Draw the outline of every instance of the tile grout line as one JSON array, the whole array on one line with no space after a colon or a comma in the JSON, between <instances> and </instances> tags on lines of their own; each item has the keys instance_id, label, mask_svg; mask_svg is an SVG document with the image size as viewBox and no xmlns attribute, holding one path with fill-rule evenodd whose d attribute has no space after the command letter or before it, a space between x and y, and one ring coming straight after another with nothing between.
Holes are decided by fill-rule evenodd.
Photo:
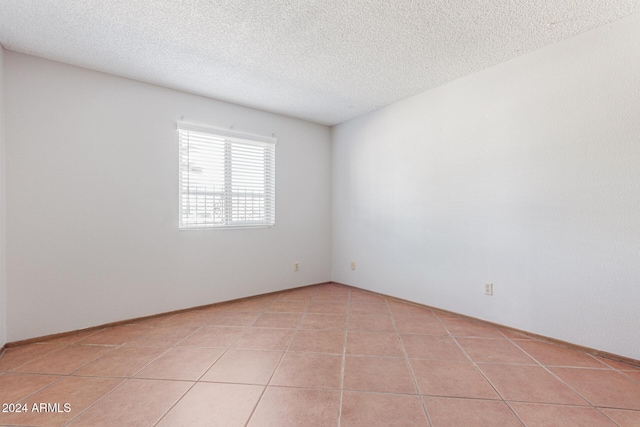
<instances>
[{"instance_id":1,"label":"tile grout line","mask_svg":"<svg viewBox=\"0 0 640 427\"><path fill-rule=\"evenodd\" d=\"M344 378L346 362L346 356L347 342L349 321L351 301L351 289L349 289L347 295L347 308L345 316L345 321L344 334L341 367L340 393L339 402L338 413L337 426L341 427L342 409L343 404L344 386Z\"/></svg>"},{"instance_id":2,"label":"tile grout line","mask_svg":"<svg viewBox=\"0 0 640 427\"><path fill-rule=\"evenodd\" d=\"M409 371L411 375L417 395L429 424L429 426L433 426L433 423L426 407L426 404L424 400L419 387L411 364L401 335L398 329L395 321L395 317L392 312L388 301L385 297L385 302L387 306L391 320L396 336L400 343L404 356L405 363L408 365Z\"/></svg>"},{"instance_id":3,"label":"tile grout line","mask_svg":"<svg viewBox=\"0 0 640 427\"><path fill-rule=\"evenodd\" d=\"M62 425L66 426L72 423L89 410L97 404L116 391L122 387L132 379L127 377L123 382L106 393L94 402L88 406L78 414L73 417Z\"/></svg>"},{"instance_id":4,"label":"tile grout line","mask_svg":"<svg viewBox=\"0 0 640 427\"><path fill-rule=\"evenodd\" d=\"M41 391L61 381L65 378L73 377L78 378L82 377L73 375L73 373L106 355L112 352L121 347L124 344L120 344L103 355L99 356L80 366L70 372L66 374L62 374L60 379L50 384L46 387L38 391ZM65 426L71 423L77 418L87 411L97 403L112 393L117 389L121 387L131 379L127 377L124 381L102 396L97 400L89 405L79 413L74 416L68 421L64 423ZM72 343L62 348L67 348L71 347L73 343ZM99 378L105 378L103 377L96 377ZM32 393L31 396L36 393Z\"/></svg>"},{"instance_id":5,"label":"tile grout line","mask_svg":"<svg viewBox=\"0 0 640 427\"><path fill-rule=\"evenodd\" d=\"M618 427L625 427L612 418L606 413L601 411L600 408L596 408L597 411L613 423Z\"/></svg>"},{"instance_id":6,"label":"tile grout line","mask_svg":"<svg viewBox=\"0 0 640 427\"><path fill-rule=\"evenodd\" d=\"M635 382L640 383L640 378L636 378L629 375L628 374L627 372L633 372L631 371L626 371L618 370L616 371L623 375L627 378Z\"/></svg>"},{"instance_id":7,"label":"tile grout line","mask_svg":"<svg viewBox=\"0 0 640 427\"><path fill-rule=\"evenodd\" d=\"M524 349L517 344L516 342L512 342L514 345L534 360L541 367L548 373L562 384L564 385L590 405L590 407L610 420L615 424L619 426L620 425L605 413L601 411L599 407L597 406L584 396L563 380L549 369L532 355ZM550 404L554 403L536 402L529 402L527 403ZM572 367L565 367L568 368L588 369L590 368ZM609 370L618 371L611 366ZM574 405L585 408L589 406ZM594 368L597 370L606 370L604 369ZM587 354L585 353L581 352L583 354Z\"/></svg>"},{"instance_id":8,"label":"tile grout line","mask_svg":"<svg viewBox=\"0 0 640 427\"><path fill-rule=\"evenodd\" d=\"M232 347L257 321L273 304L279 298L276 298L261 311L247 312L248 313L258 313L258 316L248 325L242 326L245 330L237 336L235 340L228 345L222 352L212 363L209 367L204 370L204 371L186 391L170 407L154 424L154 426L160 423L183 398L196 386L207 373ZM197 331L205 328L207 324L215 318L214 315L213 318L206 322L199 328L191 334L174 344L173 349L179 343L191 336ZM232 304L223 311L229 313L229 309L235 304ZM238 327L233 325L226 325L226 327ZM245 313L242 311L238 311L235 313ZM255 405L259 402L259 398ZM260 397L261 399L262 393Z\"/></svg>"},{"instance_id":9,"label":"tile grout line","mask_svg":"<svg viewBox=\"0 0 640 427\"><path fill-rule=\"evenodd\" d=\"M242 332L229 346L222 351L222 352L212 363L193 383L169 408L168 410L163 413L153 425L159 424L176 405L191 391L200 380L211 368L243 334ZM193 335L198 331L202 329L211 321L216 317L216 313L209 320L204 322L202 325L182 339L179 340L157 358L154 361L166 354L171 350L176 348L177 345ZM228 310L233 304L221 311L228 312ZM171 316L171 317L162 322L163 323L176 316ZM148 363L145 368L150 365ZM256 318L253 323L258 319ZM267 309L266 307L263 312Z\"/></svg>"},{"instance_id":10,"label":"tile grout line","mask_svg":"<svg viewBox=\"0 0 640 427\"><path fill-rule=\"evenodd\" d=\"M57 379L20 399L25 401L30 397L58 383L67 377L76 378L105 378L123 380L120 384L111 389L64 424L68 425L74 422L89 410L103 401L133 379L140 372L175 348L179 348L179 344L197 332L206 328L210 321L220 313L231 313L227 310L234 305L232 304L214 315L198 327L195 322L196 329L167 348L144 366L128 377L90 376L78 375L76 372L122 348L132 348L126 347L127 341L118 345L81 343L91 336L108 329L107 328L97 331L90 335L69 343L61 343L58 348L19 365L15 369L36 361L65 349L82 346L91 347L113 347L108 352L99 356L84 364L67 374L43 374L32 372L24 372L4 371L0 372L0 377L4 374L57 376ZM602 363L603 368L595 368L578 366L550 365L549 369L516 343L520 341L505 335L500 329L496 328L506 339L534 361L537 365L529 364L496 362L474 362L439 316L431 310L429 310L443 327L449 336L467 357L471 363L499 396L501 400L493 399L493 401L503 401L518 420L525 425L502 395L482 371L478 365L492 364L496 365L539 366L585 401L588 405L513 400L512 403L533 404L595 409L600 414L618 426L618 423L600 409L605 408L640 412L635 409L604 406L598 407L551 371L550 368L558 368L609 371L614 372L635 383L640 381L621 369L609 365L590 354L581 352ZM238 340L248 332L269 309L276 301L282 301L281 297L287 290L278 293L276 298L260 311L251 311L246 313L254 313L258 315L249 325L241 326L244 330L227 346L223 350L195 381L191 380L176 380L193 383L153 425L160 423L167 415L202 379L206 374L232 347ZM311 306L318 296L320 287L316 287L312 296L307 302L306 307L295 328L275 328L267 326L266 328L281 329L293 329L293 333L275 368L255 404L245 424L249 424L269 385L281 364L284 357L290 350L296 335L301 330L305 318L309 312ZM352 292L350 289L347 294L347 311L345 317L344 337L343 341L340 390L340 398L338 414L338 427L340 427L341 423L345 375L347 343L350 313L352 304ZM385 305L390 316L396 336L400 342L404 356L396 357L396 359L403 357L408 366L428 421L431 425L431 419L426 409L426 405L419 389L416 378L394 316L391 312L389 300L385 298ZM157 324L149 326L142 335L148 333L157 327L166 326L169 321L180 314L168 317ZM371 393L412 396L414 394L376 392ZM456 397L460 399L479 400L492 400L488 399L467 397ZM457 338L484 338L486 337L465 336L463 335ZM142 378L141 380L153 380L170 381L165 379ZM309 387L282 386L287 387L305 389ZM358 314L377 314L379 313L359 312ZM455 397L449 396L428 395L436 397ZM317 300L317 302L331 302L329 301ZM335 313L318 313L322 314L337 314ZM236 313L245 313L241 310ZM313 353L325 353L323 352L309 352ZM373 332L384 332L382 331L369 331ZM186 325L191 325L187 321Z\"/></svg>"},{"instance_id":11,"label":"tile grout line","mask_svg":"<svg viewBox=\"0 0 640 427\"><path fill-rule=\"evenodd\" d=\"M274 370L264 386L262 391L246 421L244 425L246 427L249 425L253 416L265 393L282 362L295 337L301 326L308 312L309 306L318 291L316 287L312 296L308 302L304 312L302 313L302 317L299 321L297 327L293 328L294 332L291 337L278 362ZM275 302L280 300L281 292L276 299L268 306L271 307ZM262 316L260 316L251 324L253 325ZM262 313L264 314L268 309L267 307ZM282 328L286 330L290 328ZM247 329L251 327L250 325Z\"/></svg>"},{"instance_id":12,"label":"tile grout line","mask_svg":"<svg viewBox=\"0 0 640 427\"><path fill-rule=\"evenodd\" d=\"M100 402L113 393L135 378L136 375L143 370L175 348L175 344L170 346L153 359L143 367L128 377L123 377L125 380L119 385L88 406L82 411L66 423L64 425L69 425ZM108 353L95 359L72 372L72 373L67 376L74 376L73 373L105 356L111 352ZM126 347L126 342L121 344L111 351L114 351L124 347L127 348L136 348L134 347ZM94 377L89 377L85 376L85 378L113 378L111 377L106 377L102 376ZM160 324L164 323L174 317L175 315L163 320ZM177 401L181 400L184 395L194 386L192 385ZM159 379L146 379L142 378L143 381L157 380ZM141 334L142 336L150 331L145 331L145 332ZM153 330L153 326L148 328ZM82 376L76 375L74 377L80 377ZM160 418L160 419L164 417L165 413ZM122 377L113 377L118 379ZM172 405L169 410L174 407ZM157 347L149 347L152 348L159 348ZM154 425L158 423L159 419ZM182 340L178 340L180 343Z\"/></svg>"},{"instance_id":13,"label":"tile grout line","mask_svg":"<svg viewBox=\"0 0 640 427\"><path fill-rule=\"evenodd\" d=\"M218 355L208 368L204 370L204 371L182 395L163 413L153 425L155 426L162 422L162 421L172 409L176 407L184 398L200 381L209 371L220 359L240 338L246 331L242 333ZM174 344L161 355L157 357L154 361L166 354L172 349L176 348L177 345L208 325L216 316L215 313L210 319L206 321L192 332L185 337ZM257 312L262 314L273 304L273 300L269 305L262 310ZM244 327L248 329L260 318L259 314L250 325ZM229 313L229 308L233 306L233 304L221 311ZM220 348L218 347L192 347L195 348ZM236 313L244 313L243 311L239 311ZM255 311L250 313L256 313ZM184 348L190 348L189 346ZM151 378L146 380L152 380Z\"/></svg>"},{"instance_id":14,"label":"tile grout line","mask_svg":"<svg viewBox=\"0 0 640 427\"><path fill-rule=\"evenodd\" d=\"M18 369L26 365L43 359L46 357L59 352L65 349L70 347L72 343L68 343L60 346L56 349L54 349L46 353L36 357L21 364L12 368L10 371L2 371L9 373L21 373L15 370ZM6 349L3 355L3 357L6 353ZM40 343L33 343L36 344L42 344Z\"/></svg>"},{"instance_id":15,"label":"tile grout line","mask_svg":"<svg viewBox=\"0 0 640 427\"><path fill-rule=\"evenodd\" d=\"M515 411L508 403L503 395L498 391L497 387L493 384L467 352L458 341L446 325L438 315L435 312L434 314L443 327L447 332L449 336L455 343L469 360L478 373L483 377L496 393L500 398L502 402L506 405L509 410L518 421L524 426L526 425L522 419L518 415ZM502 334L508 341L510 339L503 334Z\"/></svg>"},{"instance_id":16,"label":"tile grout line","mask_svg":"<svg viewBox=\"0 0 640 427\"><path fill-rule=\"evenodd\" d=\"M24 397L19 399L17 402L20 403L26 403L26 400L30 398L32 396L48 388L61 381L66 376L59 376L59 378L52 382L40 388ZM22 375L43 375L41 374L21 374L17 373L15 374Z\"/></svg>"},{"instance_id":17,"label":"tile grout line","mask_svg":"<svg viewBox=\"0 0 640 427\"><path fill-rule=\"evenodd\" d=\"M67 374L50 374L26 373L30 375L54 375L59 376L59 379L43 387L23 398L19 401L25 400L39 392L40 392L69 377L80 378L94 378L117 379L122 381L119 385L106 393L95 401L90 404L79 413L75 415L68 421L63 424L68 425L95 405L109 395L114 392L132 379L134 377L118 377L96 376L88 376L74 375L74 373L94 362L123 347L125 343L122 343L118 345L103 345L101 346L116 347L103 355L99 356L84 364ZM106 328L95 332L86 337L74 342L61 346L59 350L55 350L24 364L17 366L19 367L40 359L52 353L71 347L74 345L90 345L81 343L83 340L99 332L106 330ZM22 373L14 372L16 374L20 374ZM150 362L151 363L157 359L157 358ZM157 357L160 357L163 353Z\"/></svg>"},{"instance_id":18,"label":"tile grout line","mask_svg":"<svg viewBox=\"0 0 640 427\"><path fill-rule=\"evenodd\" d=\"M131 376L121 377L112 377L100 375L81 375L75 374L78 370L82 369L90 364L99 360L102 358L107 356L113 352L122 348L156 348L163 349L163 347L138 347L132 346L130 347L126 346L126 342L119 345L114 349L112 351L105 354L80 367L72 372L67 376L82 377L88 377L111 378L121 378L134 379L135 375L136 375L170 351L174 347L169 347L165 349L157 356L141 368L133 373Z\"/></svg>"}]
</instances>

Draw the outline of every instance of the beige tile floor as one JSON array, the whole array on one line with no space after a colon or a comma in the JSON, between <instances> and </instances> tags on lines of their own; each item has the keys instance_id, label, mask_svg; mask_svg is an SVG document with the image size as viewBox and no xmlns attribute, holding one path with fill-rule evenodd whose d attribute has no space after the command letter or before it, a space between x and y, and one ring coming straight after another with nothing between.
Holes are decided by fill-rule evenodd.
<instances>
[{"instance_id":1,"label":"beige tile floor","mask_svg":"<svg viewBox=\"0 0 640 427\"><path fill-rule=\"evenodd\" d=\"M8 349L0 359L0 402L26 404L28 413L0 413L0 425L93 426L368 426L640 426L640 368L609 361L447 314L399 302L354 288L327 284L141 321L88 333ZM58 404L60 412L33 412L34 402L39 409L41 403Z\"/></svg>"}]
</instances>

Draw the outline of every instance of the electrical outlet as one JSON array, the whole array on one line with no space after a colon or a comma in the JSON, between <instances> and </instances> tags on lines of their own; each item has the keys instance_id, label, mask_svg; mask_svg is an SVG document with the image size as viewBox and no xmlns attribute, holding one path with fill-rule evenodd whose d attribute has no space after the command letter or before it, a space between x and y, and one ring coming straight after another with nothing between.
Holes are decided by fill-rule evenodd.
<instances>
[{"instance_id":1,"label":"electrical outlet","mask_svg":"<svg viewBox=\"0 0 640 427\"><path fill-rule=\"evenodd\" d=\"M487 295L492 296L493 294L493 284L491 283L485 283L484 286L484 294Z\"/></svg>"},{"instance_id":2,"label":"electrical outlet","mask_svg":"<svg viewBox=\"0 0 640 427\"><path fill-rule=\"evenodd\" d=\"M294 264L294 271L297 272L299 271L299 263L297 262L295 263Z\"/></svg>"},{"instance_id":3,"label":"electrical outlet","mask_svg":"<svg viewBox=\"0 0 640 427\"><path fill-rule=\"evenodd\" d=\"M351 270L355 270L356 269L356 265L355 261L351 261Z\"/></svg>"}]
</instances>

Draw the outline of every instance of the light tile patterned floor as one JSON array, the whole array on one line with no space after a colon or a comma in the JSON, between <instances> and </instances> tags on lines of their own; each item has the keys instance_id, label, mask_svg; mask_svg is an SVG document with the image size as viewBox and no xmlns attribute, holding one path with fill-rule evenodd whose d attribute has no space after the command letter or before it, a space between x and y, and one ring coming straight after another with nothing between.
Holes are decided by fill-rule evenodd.
<instances>
[{"instance_id":1,"label":"light tile patterned floor","mask_svg":"<svg viewBox=\"0 0 640 427\"><path fill-rule=\"evenodd\" d=\"M141 426L383 426L640 426L640 368L609 361L447 314L399 302L360 290L330 283L209 308L160 317L7 350L0 360L0 402L26 404L29 413L0 413L0 425ZM34 402L39 409L42 402L61 412L32 412Z\"/></svg>"}]
</instances>

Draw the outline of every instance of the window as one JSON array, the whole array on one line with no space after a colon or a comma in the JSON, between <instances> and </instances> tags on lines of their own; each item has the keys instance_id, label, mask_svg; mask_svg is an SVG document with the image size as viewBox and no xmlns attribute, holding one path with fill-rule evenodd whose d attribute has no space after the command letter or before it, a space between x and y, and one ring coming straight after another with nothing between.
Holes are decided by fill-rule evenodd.
<instances>
[{"instance_id":1,"label":"window","mask_svg":"<svg viewBox=\"0 0 640 427\"><path fill-rule=\"evenodd\" d=\"M241 134L223 130L213 130L180 123L178 127L179 137L179 229L199 229L241 227L273 226L275 222L275 138Z\"/></svg>"}]
</instances>

